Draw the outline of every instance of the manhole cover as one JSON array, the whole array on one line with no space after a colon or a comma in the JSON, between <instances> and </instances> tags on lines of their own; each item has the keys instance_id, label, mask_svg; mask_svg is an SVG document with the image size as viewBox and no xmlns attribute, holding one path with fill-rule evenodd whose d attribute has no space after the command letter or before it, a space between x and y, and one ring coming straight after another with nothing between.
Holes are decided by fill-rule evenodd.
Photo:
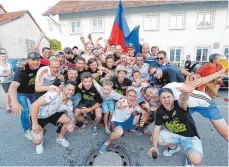
<instances>
[{"instance_id":1,"label":"manhole cover","mask_svg":"<svg viewBox=\"0 0 229 167\"><path fill-rule=\"evenodd\" d=\"M135 158L131 155L135 155L122 146L118 145L113 145L111 146L110 146L107 153L100 154L99 151L99 147L97 148L92 149L85 157L82 162L82 166L135 166Z\"/></svg>"},{"instance_id":2,"label":"manhole cover","mask_svg":"<svg viewBox=\"0 0 229 167\"><path fill-rule=\"evenodd\" d=\"M94 164L92 165L97 166L122 166L122 159L117 153L111 152L107 152L102 154L101 154L96 157L94 161Z\"/></svg>"}]
</instances>

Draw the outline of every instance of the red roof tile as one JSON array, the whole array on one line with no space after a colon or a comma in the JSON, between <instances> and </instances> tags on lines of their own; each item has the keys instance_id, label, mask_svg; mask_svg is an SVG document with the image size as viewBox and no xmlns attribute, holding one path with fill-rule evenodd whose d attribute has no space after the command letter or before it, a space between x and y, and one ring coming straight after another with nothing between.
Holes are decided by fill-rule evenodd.
<instances>
[{"instance_id":1,"label":"red roof tile","mask_svg":"<svg viewBox=\"0 0 229 167\"><path fill-rule=\"evenodd\" d=\"M101 0L103 1L93 0L90 1L86 0L62 0L59 2L43 14L44 15L52 15L64 13L79 12L96 10L109 9L117 8L119 2L116 0ZM213 1L211 0L143 0L135 1L131 0L133 1L122 1L124 9L126 7L136 7L140 6L157 5L169 4L178 3L183 3L207 1Z\"/></svg>"},{"instance_id":2,"label":"red roof tile","mask_svg":"<svg viewBox=\"0 0 229 167\"><path fill-rule=\"evenodd\" d=\"M25 14L28 13L31 18L40 30L41 32L42 30L33 17L29 11L25 10L25 11L9 12L10 13L0 14L0 25L10 22L19 18Z\"/></svg>"},{"instance_id":3,"label":"red roof tile","mask_svg":"<svg viewBox=\"0 0 229 167\"><path fill-rule=\"evenodd\" d=\"M14 20L20 17L26 13L27 12L29 11L19 11L17 12L13 12L2 14L0 14L0 24Z\"/></svg>"}]
</instances>

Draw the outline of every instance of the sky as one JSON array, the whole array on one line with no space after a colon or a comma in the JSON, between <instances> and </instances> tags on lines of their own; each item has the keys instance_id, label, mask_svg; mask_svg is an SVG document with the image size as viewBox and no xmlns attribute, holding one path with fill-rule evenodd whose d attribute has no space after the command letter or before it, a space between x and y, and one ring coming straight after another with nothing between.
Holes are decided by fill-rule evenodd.
<instances>
[{"instance_id":1,"label":"sky","mask_svg":"<svg viewBox=\"0 0 229 167\"><path fill-rule=\"evenodd\" d=\"M12 12L24 10L29 10L32 15L41 28L45 33L48 37L48 24L47 17L41 15L45 12L50 8L60 1L61 0L0 0L0 4L4 7L7 12Z\"/></svg>"}]
</instances>

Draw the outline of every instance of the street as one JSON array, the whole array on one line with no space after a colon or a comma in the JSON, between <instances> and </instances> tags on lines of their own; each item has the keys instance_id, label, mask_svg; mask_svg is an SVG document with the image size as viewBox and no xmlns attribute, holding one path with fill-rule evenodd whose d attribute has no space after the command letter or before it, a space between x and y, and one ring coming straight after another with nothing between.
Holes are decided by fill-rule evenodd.
<instances>
[{"instance_id":1,"label":"street","mask_svg":"<svg viewBox=\"0 0 229 167\"><path fill-rule=\"evenodd\" d=\"M6 113L4 96L1 87L0 94L1 99L0 104L0 119L1 125L0 136L0 166L72 166L85 165L88 155L97 151L99 147L108 137L100 124L98 134L98 136L91 136L91 125L83 132L76 131L71 134L67 134L66 137L70 143L70 148L64 148L55 141L56 134L54 125L48 125L46 129L46 134L44 140L45 152L41 155L37 155L35 151L35 146L24 135L20 122L20 118L21 117ZM185 162L183 147L180 152L176 153L170 157L165 157L162 153L165 147L160 147L160 156L155 160L147 156L147 151L150 146L150 141L148 136L137 136L126 132L124 136L118 141L113 144L121 147L118 148L124 148L130 158L131 158L132 164L142 166L183 166ZM202 141L204 153L203 161L202 161L201 166L228 166L228 144L216 131L210 121L203 117L196 112L193 116ZM215 100L227 122L228 122L228 102L224 102L224 98L228 96L228 91L224 90L219 92L219 97ZM112 159L107 160L112 162Z\"/></svg>"}]
</instances>

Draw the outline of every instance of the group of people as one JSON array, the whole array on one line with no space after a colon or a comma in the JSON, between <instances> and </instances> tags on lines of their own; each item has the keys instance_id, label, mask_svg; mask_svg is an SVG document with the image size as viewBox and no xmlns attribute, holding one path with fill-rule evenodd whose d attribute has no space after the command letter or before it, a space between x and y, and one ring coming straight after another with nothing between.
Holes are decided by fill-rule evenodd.
<instances>
[{"instance_id":1,"label":"group of people","mask_svg":"<svg viewBox=\"0 0 229 167\"><path fill-rule=\"evenodd\" d=\"M166 52L161 50L157 46L153 46L149 51L149 44L145 43L141 45L141 53L135 53L135 49L133 44L128 44L128 52L123 52L121 44L111 45L107 42L104 47L99 44L100 37L94 43L90 34L87 42L84 36L80 38L84 46L84 51L80 51L76 45L72 48L68 47L54 55L51 49L47 47L43 48L41 54L39 50L39 44L44 36L43 33L34 47L35 51L28 54L25 62L18 63L15 72L12 69L11 65L7 63L7 53L3 51L0 52L0 82L6 94L7 113L20 114L21 124L26 137L36 145L36 153L41 155L44 151L43 142L43 137L46 131L45 126L50 123L57 126L57 136L56 141L66 148L70 145L69 141L64 137L66 133L85 130L90 125L92 125L92 135L98 135L97 125L103 122L105 131L109 136L106 142L100 147L99 152L103 153L109 150L109 146L116 140L123 136L125 131L138 135L148 135L152 142L152 146L148 152L149 156L153 156L155 158L158 154L158 145L163 145L168 147L163 153L164 156L170 156L174 153L180 150L179 144L184 146L186 158L186 166L198 165L202 159L203 153L201 140L198 134L198 129L191 115L194 112L198 112L204 117L210 120L220 135L228 142L228 127L226 122L221 113L214 102L217 92L217 83L222 81L222 77L227 74L227 69L223 69L219 62L220 54L213 54L209 56L210 62L199 69L195 74L191 73L183 68L178 68L169 61ZM28 100L32 104L29 108ZM166 128L160 129L162 125ZM200 91L196 90L200 87Z\"/></svg>"}]
</instances>

